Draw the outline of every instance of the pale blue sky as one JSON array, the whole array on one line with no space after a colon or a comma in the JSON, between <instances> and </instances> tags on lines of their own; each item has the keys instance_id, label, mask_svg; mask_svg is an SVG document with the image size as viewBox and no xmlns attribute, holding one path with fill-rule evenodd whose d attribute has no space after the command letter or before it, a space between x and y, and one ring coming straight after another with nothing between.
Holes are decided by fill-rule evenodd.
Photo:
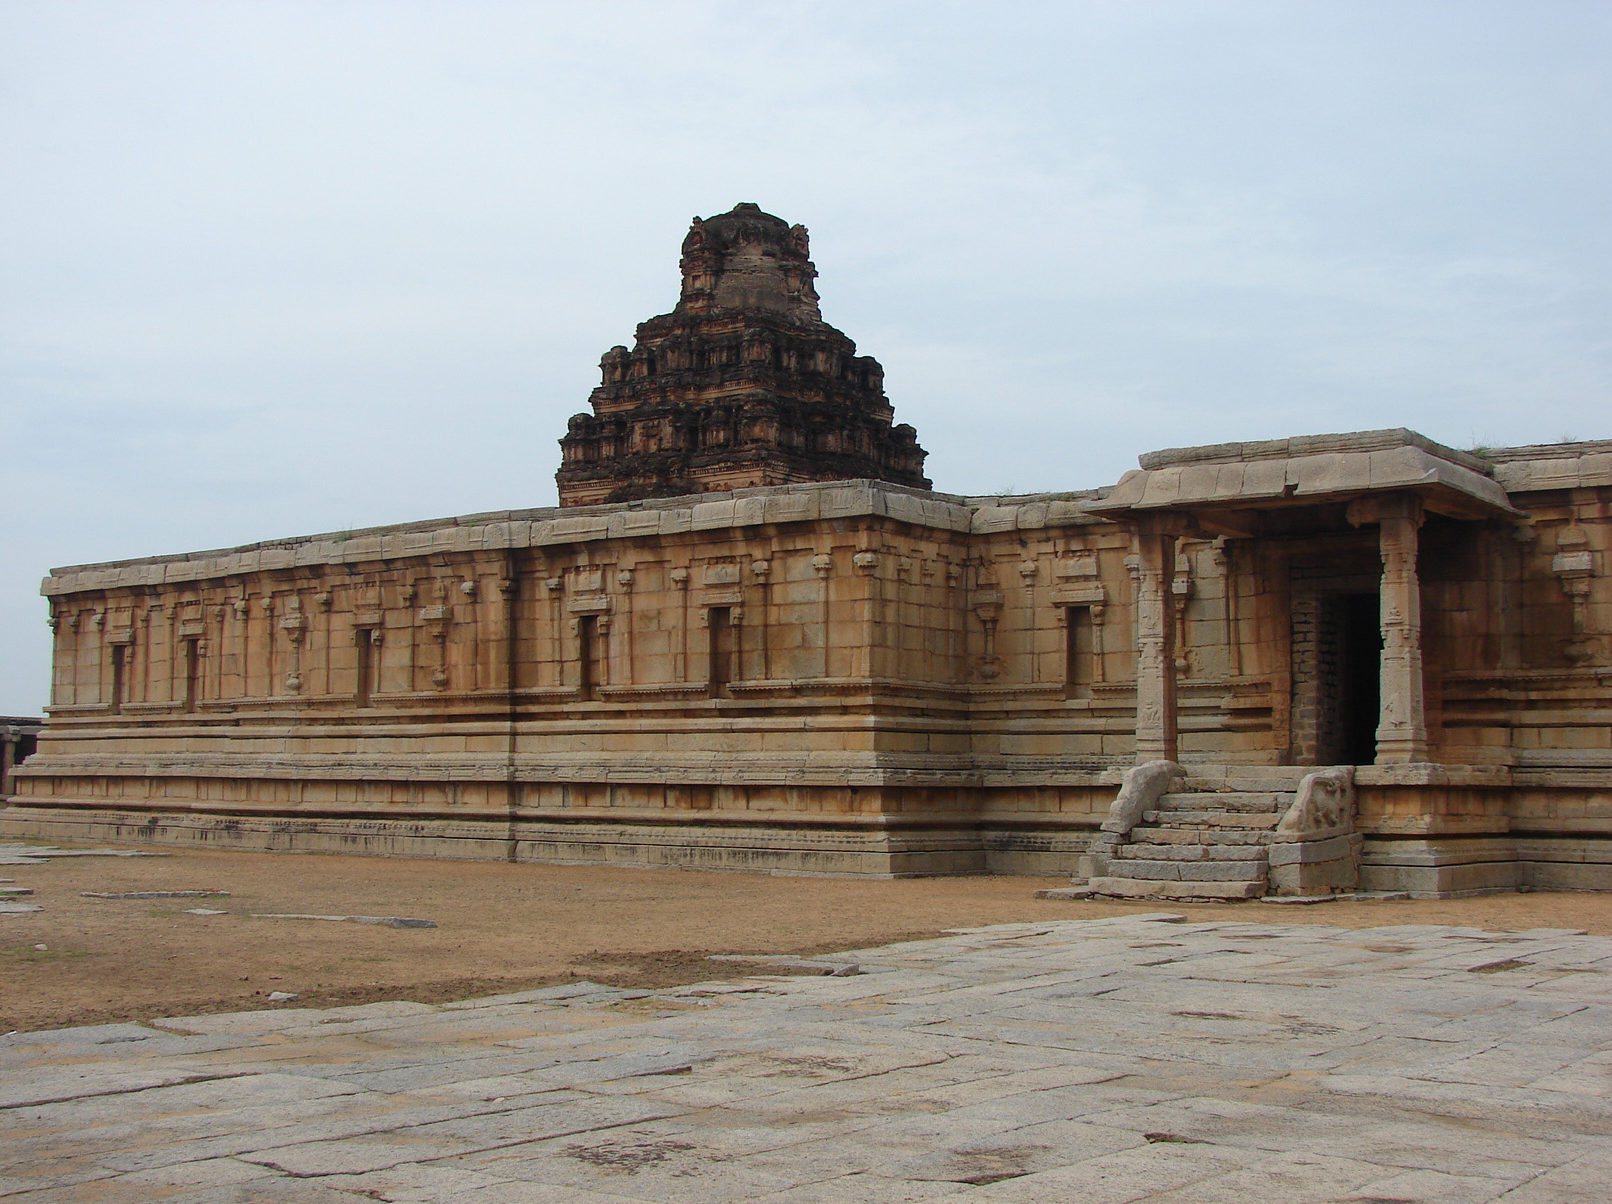
<instances>
[{"instance_id":1,"label":"pale blue sky","mask_svg":"<svg viewBox=\"0 0 1612 1204\"><path fill-rule=\"evenodd\" d=\"M938 489L961 493L1078 489L1112 482L1144 450L1182 444L1406 424L1458 447L1612 436L1611 241L1612 7L1599 0L1063 3L405 3L0 2L0 283L0 414L7 430L6 551L0 582L0 713L36 713L47 700L48 634L37 581L50 566L192 550L349 527L553 503L558 439L596 381L598 356L676 300L678 246L689 220L746 200L811 229L825 317L883 362L899 420L915 424Z\"/></svg>"}]
</instances>

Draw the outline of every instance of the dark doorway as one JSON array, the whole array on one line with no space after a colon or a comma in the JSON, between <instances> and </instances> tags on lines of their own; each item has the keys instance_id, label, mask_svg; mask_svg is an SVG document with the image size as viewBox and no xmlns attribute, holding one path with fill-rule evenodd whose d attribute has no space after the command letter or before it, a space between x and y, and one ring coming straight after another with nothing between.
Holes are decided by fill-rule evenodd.
<instances>
[{"instance_id":1,"label":"dark doorway","mask_svg":"<svg viewBox=\"0 0 1612 1204\"><path fill-rule=\"evenodd\" d=\"M1320 729L1318 743L1321 763L1368 765L1375 760L1380 704L1380 670L1382 647L1378 593L1341 593L1328 596L1322 609Z\"/></svg>"}]
</instances>

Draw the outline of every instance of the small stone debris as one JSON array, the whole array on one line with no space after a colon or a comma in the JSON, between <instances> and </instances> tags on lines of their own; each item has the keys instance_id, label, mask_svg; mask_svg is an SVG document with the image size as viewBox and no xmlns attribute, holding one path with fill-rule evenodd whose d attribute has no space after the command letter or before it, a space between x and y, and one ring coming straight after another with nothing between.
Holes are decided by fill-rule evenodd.
<instances>
[{"instance_id":1,"label":"small stone debris","mask_svg":"<svg viewBox=\"0 0 1612 1204\"><path fill-rule=\"evenodd\" d=\"M282 1002L295 1000L299 997L298 993L281 991L270 991L266 998L271 1002Z\"/></svg>"},{"instance_id":2,"label":"small stone debris","mask_svg":"<svg viewBox=\"0 0 1612 1204\"><path fill-rule=\"evenodd\" d=\"M134 899L139 900L178 898L228 897L230 892L221 890L153 890L149 891L103 892L84 891L80 892L81 897L116 900Z\"/></svg>"},{"instance_id":3,"label":"small stone debris","mask_svg":"<svg viewBox=\"0 0 1612 1204\"><path fill-rule=\"evenodd\" d=\"M30 887L12 886L0 886L0 898L9 897L14 897L29 896L34 894L34 890Z\"/></svg>"},{"instance_id":4,"label":"small stone debris","mask_svg":"<svg viewBox=\"0 0 1612 1204\"><path fill-rule=\"evenodd\" d=\"M846 977L864 973L859 964L830 963L819 957L806 957L794 954L708 954L706 960L724 962L737 962L749 965L773 965L781 967L798 967L808 972L817 972L824 976Z\"/></svg>"},{"instance_id":5,"label":"small stone debris","mask_svg":"<svg viewBox=\"0 0 1612 1204\"><path fill-rule=\"evenodd\" d=\"M105 848L79 849L66 849L45 845L28 845L16 843L0 843L0 865L37 865L51 859L81 857L168 857L168 853L155 851Z\"/></svg>"},{"instance_id":6,"label":"small stone debris","mask_svg":"<svg viewBox=\"0 0 1612 1204\"><path fill-rule=\"evenodd\" d=\"M1357 892L1341 892L1322 895L1294 896L1271 895L1256 900L1257 902L1282 905L1310 905L1335 902L1375 902L1407 900L1412 896L1407 892Z\"/></svg>"},{"instance_id":7,"label":"small stone debris","mask_svg":"<svg viewBox=\"0 0 1612 1204\"><path fill-rule=\"evenodd\" d=\"M250 913L252 918L323 921L332 922L347 922L392 927L392 928L433 929L437 927L437 923L431 920L405 917L388 917L349 915L326 915L291 913Z\"/></svg>"},{"instance_id":8,"label":"small stone debris","mask_svg":"<svg viewBox=\"0 0 1612 1204\"><path fill-rule=\"evenodd\" d=\"M1087 887L1079 886L1043 889L1035 891L1033 897L1038 899L1068 901L1089 899L1094 897L1096 892Z\"/></svg>"},{"instance_id":9,"label":"small stone debris","mask_svg":"<svg viewBox=\"0 0 1612 1204\"><path fill-rule=\"evenodd\" d=\"M208 916L225 915L229 913L224 910L205 908L192 908L190 909L185 909L185 914L201 916Z\"/></svg>"}]
</instances>

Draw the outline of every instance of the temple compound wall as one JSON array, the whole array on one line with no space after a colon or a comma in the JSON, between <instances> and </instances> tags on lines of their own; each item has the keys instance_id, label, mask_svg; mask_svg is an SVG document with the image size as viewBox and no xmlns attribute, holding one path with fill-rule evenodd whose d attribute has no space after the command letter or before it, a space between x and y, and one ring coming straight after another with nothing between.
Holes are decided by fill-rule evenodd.
<instances>
[{"instance_id":1,"label":"temple compound wall","mask_svg":"<svg viewBox=\"0 0 1612 1204\"><path fill-rule=\"evenodd\" d=\"M1049 496L968 500L880 482L815 483L600 506L504 513L55 572L46 582L57 644L50 723L38 754L21 767L5 830L14 834L524 860L594 861L824 873L1073 872L1132 764L1160 757L1244 776L1296 766L1354 765L1365 884L1437 894L1520 886L1612 888L1612 589L1608 585L1612 443L1457 453L1402 431L1157 453L1111 489Z\"/></svg>"}]
</instances>

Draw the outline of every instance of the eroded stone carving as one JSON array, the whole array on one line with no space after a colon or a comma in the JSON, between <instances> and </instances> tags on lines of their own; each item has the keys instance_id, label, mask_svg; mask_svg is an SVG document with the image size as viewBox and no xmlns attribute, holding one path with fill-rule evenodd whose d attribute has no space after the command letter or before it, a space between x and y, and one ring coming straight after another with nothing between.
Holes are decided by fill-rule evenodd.
<instances>
[{"instance_id":1,"label":"eroded stone carving","mask_svg":"<svg viewBox=\"0 0 1612 1204\"><path fill-rule=\"evenodd\" d=\"M695 220L683 245L681 298L673 311L639 325L633 350L614 346L601 360L602 382L589 399L592 411L570 418L557 477L562 507L807 481L873 478L928 489L914 428L894 424L878 361L857 354L854 342L821 319L806 233L746 202L719 216Z\"/></svg>"},{"instance_id":2,"label":"eroded stone carving","mask_svg":"<svg viewBox=\"0 0 1612 1204\"><path fill-rule=\"evenodd\" d=\"M1108 859L1116 848L1123 843L1148 810L1184 776L1184 770L1178 763L1165 759L1156 759L1134 766L1125 773L1120 789L1110 806L1108 817L1103 821L1088 854L1090 875L1099 875L1106 872Z\"/></svg>"},{"instance_id":3,"label":"eroded stone carving","mask_svg":"<svg viewBox=\"0 0 1612 1204\"><path fill-rule=\"evenodd\" d=\"M1280 895L1320 895L1354 890L1359 886L1362 838L1355 830L1354 766L1339 766L1307 774L1300 783L1297 795L1280 820L1269 847L1269 882L1271 891Z\"/></svg>"},{"instance_id":4,"label":"eroded stone carving","mask_svg":"<svg viewBox=\"0 0 1612 1204\"><path fill-rule=\"evenodd\" d=\"M1277 841L1301 841L1319 839L1353 831L1355 802L1353 784L1354 766L1339 766L1306 775L1302 780L1295 800L1283 815L1276 831Z\"/></svg>"}]
</instances>

